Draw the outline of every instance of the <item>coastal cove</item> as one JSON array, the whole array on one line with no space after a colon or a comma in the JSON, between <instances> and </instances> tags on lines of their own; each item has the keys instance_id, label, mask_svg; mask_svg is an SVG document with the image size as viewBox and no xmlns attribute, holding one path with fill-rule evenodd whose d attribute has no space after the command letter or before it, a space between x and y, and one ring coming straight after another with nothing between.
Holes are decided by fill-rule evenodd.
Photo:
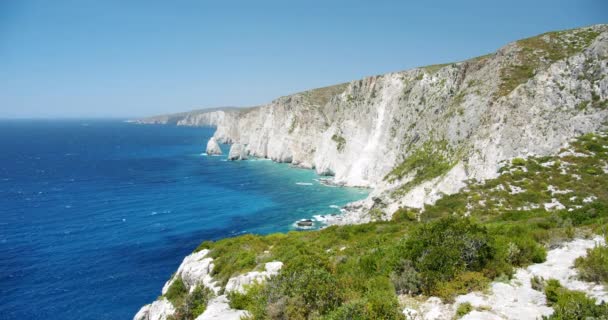
<instances>
[{"instance_id":1,"label":"coastal cove","mask_svg":"<svg viewBox=\"0 0 608 320\"><path fill-rule=\"evenodd\" d=\"M0 124L0 203L3 212L0 224L0 281L3 300L0 309L3 319L130 319L140 306L160 296L160 289L182 260L204 240L216 240L246 233L264 234L294 230L294 222L321 214L339 214L339 206L367 197L369 189L341 188L323 185L314 171L262 159L237 162L226 162L228 146L223 145L224 156L203 156L206 142L213 134L214 128L136 125L117 120L10 120Z\"/></svg>"}]
</instances>

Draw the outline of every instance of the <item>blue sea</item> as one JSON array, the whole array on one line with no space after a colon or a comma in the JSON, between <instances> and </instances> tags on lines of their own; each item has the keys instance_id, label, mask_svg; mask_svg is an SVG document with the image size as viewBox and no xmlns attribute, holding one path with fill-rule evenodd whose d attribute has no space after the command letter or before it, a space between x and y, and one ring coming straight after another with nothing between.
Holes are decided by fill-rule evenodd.
<instances>
[{"instance_id":1,"label":"blue sea","mask_svg":"<svg viewBox=\"0 0 608 320\"><path fill-rule=\"evenodd\" d=\"M139 307L156 299L164 283L185 257L203 240L215 240L245 233L264 234L291 230L296 220L319 214L340 213L335 207L366 197L367 190L323 186L314 172L264 160L229 162L222 156L206 156L202 154L207 140L213 133L213 128L137 125L118 120L1 120L0 125L0 319L131 319ZM226 153L229 146L222 146Z\"/></svg>"}]
</instances>

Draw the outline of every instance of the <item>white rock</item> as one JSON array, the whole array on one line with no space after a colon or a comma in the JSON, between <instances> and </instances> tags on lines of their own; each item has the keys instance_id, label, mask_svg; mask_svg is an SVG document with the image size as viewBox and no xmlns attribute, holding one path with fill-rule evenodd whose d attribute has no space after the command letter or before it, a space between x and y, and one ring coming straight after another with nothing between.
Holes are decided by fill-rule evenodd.
<instances>
[{"instance_id":1,"label":"white rock","mask_svg":"<svg viewBox=\"0 0 608 320\"><path fill-rule=\"evenodd\" d=\"M211 137L207 143L206 152L209 155L221 155L222 153L222 151L217 141L214 137Z\"/></svg>"},{"instance_id":2,"label":"white rock","mask_svg":"<svg viewBox=\"0 0 608 320\"><path fill-rule=\"evenodd\" d=\"M237 143L235 143L231 145L231 146L228 157L229 160L246 160L247 158L247 151L244 145Z\"/></svg>"},{"instance_id":3,"label":"white rock","mask_svg":"<svg viewBox=\"0 0 608 320\"><path fill-rule=\"evenodd\" d=\"M138 313L134 316L133 320L166 320L168 316L175 314L175 309L171 303L166 298L162 298L162 299L155 301L151 304L145 306L140 309Z\"/></svg>"},{"instance_id":4,"label":"white rock","mask_svg":"<svg viewBox=\"0 0 608 320\"><path fill-rule=\"evenodd\" d=\"M175 281L176 277L180 277L184 283L186 287L190 292L194 290L196 285L203 285L217 293L220 289L211 276L213 269L213 259L205 256L208 254L209 250L205 249L198 252L193 253L185 258L172 278L168 281L167 281L162 290L162 293L165 294L170 286Z\"/></svg>"},{"instance_id":5,"label":"white rock","mask_svg":"<svg viewBox=\"0 0 608 320\"><path fill-rule=\"evenodd\" d=\"M276 275L282 267L283 263L279 261L273 261L265 264L265 271L253 271L234 277L230 278L227 283L225 289L226 292L230 292L235 291L243 293L245 292L245 287L252 284L257 283L261 283L267 279L271 276Z\"/></svg>"},{"instance_id":6,"label":"white rock","mask_svg":"<svg viewBox=\"0 0 608 320\"><path fill-rule=\"evenodd\" d=\"M247 312L243 310L235 310L230 308L226 295L221 295L209 301L208 305L205 311L199 316L194 320L238 320L247 315Z\"/></svg>"}]
</instances>

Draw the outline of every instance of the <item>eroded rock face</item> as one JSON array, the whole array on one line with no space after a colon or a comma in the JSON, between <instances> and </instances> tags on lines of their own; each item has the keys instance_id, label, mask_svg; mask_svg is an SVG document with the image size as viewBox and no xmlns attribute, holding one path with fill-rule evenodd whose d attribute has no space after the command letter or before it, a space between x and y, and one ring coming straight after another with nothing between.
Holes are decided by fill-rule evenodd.
<instances>
[{"instance_id":1,"label":"eroded rock face","mask_svg":"<svg viewBox=\"0 0 608 320\"><path fill-rule=\"evenodd\" d=\"M457 192L467 179L483 180L496 177L501 162L516 157L554 154L572 138L584 133L598 131L608 119L608 77L600 76L608 73L608 25L598 25L565 32L570 39L577 39L577 32L591 32L598 35L591 41L580 45L580 50L554 61L535 61L535 74L528 78L514 80L509 68L527 63L522 42L511 43L491 55L442 66L434 66L370 77L345 84L313 90L279 98L268 104L236 113L233 118L219 124L214 136L220 141L246 146L247 154L314 169L320 174L333 175L334 183L349 186L367 186L375 189L370 197L383 199L388 214L400 206L421 207L426 203L432 203L443 195ZM411 181L416 173L412 171L391 183L384 178L404 160L426 148L443 155L450 165L447 171L432 179L419 182L398 196L393 196L391 191ZM362 221L361 213L355 212L348 222ZM371 204L368 200L361 211L366 212ZM539 36L547 41L554 41L550 36Z\"/></svg>"},{"instance_id":2,"label":"eroded rock face","mask_svg":"<svg viewBox=\"0 0 608 320\"><path fill-rule=\"evenodd\" d=\"M222 151L217 141L214 137L211 137L208 142L206 148L206 153L209 155L221 155L222 153Z\"/></svg>"},{"instance_id":3,"label":"eroded rock face","mask_svg":"<svg viewBox=\"0 0 608 320\"><path fill-rule=\"evenodd\" d=\"M229 152L228 159L233 161L236 160L247 160L248 153L245 146L241 144L237 143L233 144L232 144Z\"/></svg>"}]
</instances>

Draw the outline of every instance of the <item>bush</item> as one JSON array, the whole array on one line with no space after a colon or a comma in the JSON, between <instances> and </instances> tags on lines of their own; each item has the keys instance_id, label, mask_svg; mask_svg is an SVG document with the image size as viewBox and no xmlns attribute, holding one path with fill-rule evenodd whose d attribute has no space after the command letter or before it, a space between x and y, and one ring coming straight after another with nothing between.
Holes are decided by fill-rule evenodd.
<instances>
[{"instance_id":1,"label":"bush","mask_svg":"<svg viewBox=\"0 0 608 320\"><path fill-rule=\"evenodd\" d=\"M402 260L397 269L397 270L391 273L390 278L398 294L418 294L420 291L420 287L421 285L419 276L417 271L414 269L413 264L410 260Z\"/></svg>"},{"instance_id":2,"label":"bush","mask_svg":"<svg viewBox=\"0 0 608 320\"><path fill-rule=\"evenodd\" d=\"M483 291L491 281L479 272L463 272L451 281L439 283L433 293L435 295L446 301L452 301L455 296L474 291Z\"/></svg>"},{"instance_id":3,"label":"bush","mask_svg":"<svg viewBox=\"0 0 608 320\"><path fill-rule=\"evenodd\" d=\"M235 291L228 292L227 297L229 301L229 305L232 309L243 310L247 309L251 304L252 302L251 296L247 294L243 293L241 293L235 290Z\"/></svg>"},{"instance_id":4,"label":"bush","mask_svg":"<svg viewBox=\"0 0 608 320\"><path fill-rule=\"evenodd\" d=\"M392 216L392 220L396 222L407 221L415 221L418 219L418 215L419 211L416 209L400 207L399 209L394 212Z\"/></svg>"},{"instance_id":5,"label":"bush","mask_svg":"<svg viewBox=\"0 0 608 320\"><path fill-rule=\"evenodd\" d=\"M597 305L595 299L587 297L583 292L577 291L573 291L562 288L557 291L554 304L553 303L554 313L550 316L542 319L561 320L595 319L608 319L608 305L604 303Z\"/></svg>"},{"instance_id":6,"label":"bush","mask_svg":"<svg viewBox=\"0 0 608 320\"><path fill-rule=\"evenodd\" d=\"M375 293L362 299L355 300L344 304L328 315L325 319L330 320L361 320L372 319L401 320L405 318L400 309L401 309L395 296L390 296L384 293Z\"/></svg>"},{"instance_id":7,"label":"bush","mask_svg":"<svg viewBox=\"0 0 608 320\"><path fill-rule=\"evenodd\" d=\"M522 158L513 158L511 162L513 166L525 166L526 164L526 160Z\"/></svg>"},{"instance_id":8,"label":"bush","mask_svg":"<svg viewBox=\"0 0 608 320\"><path fill-rule=\"evenodd\" d=\"M187 295L183 304L178 307L174 316L176 320L193 320L204 312L210 299L213 297L212 291L205 286L199 285L195 289L191 294Z\"/></svg>"},{"instance_id":9,"label":"bush","mask_svg":"<svg viewBox=\"0 0 608 320\"><path fill-rule=\"evenodd\" d=\"M492 239L485 228L473 223L469 218L461 218L449 217L421 225L414 229L410 236L404 243L404 256L413 262L415 269L419 272L422 284L422 289L425 294L430 294L434 292L438 283L450 281L457 275L464 271L480 271L492 258L494 253L491 243Z\"/></svg>"},{"instance_id":10,"label":"bush","mask_svg":"<svg viewBox=\"0 0 608 320\"><path fill-rule=\"evenodd\" d=\"M176 275L175 278L176 278L170 286L164 296L176 307L182 304L183 299L188 292L188 291L183 282L180 275Z\"/></svg>"},{"instance_id":11,"label":"bush","mask_svg":"<svg viewBox=\"0 0 608 320\"><path fill-rule=\"evenodd\" d=\"M336 278L323 267L311 264L305 265L295 264L295 266L287 265L280 274L267 280L264 285L255 285L248 288L246 294L230 293L231 304L234 308L247 309L254 319L305 319L325 314L339 306L342 301L341 291Z\"/></svg>"},{"instance_id":12,"label":"bush","mask_svg":"<svg viewBox=\"0 0 608 320\"><path fill-rule=\"evenodd\" d=\"M575 261L575 267L578 269L580 278L584 280L599 283L608 283L608 246L596 246L595 248L587 250L587 256L577 258Z\"/></svg>"},{"instance_id":13,"label":"bush","mask_svg":"<svg viewBox=\"0 0 608 320\"><path fill-rule=\"evenodd\" d=\"M559 295L562 289L562 287L559 281L555 279L550 279L546 281L545 288L545 294L548 304L551 305L557 302L558 300Z\"/></svg>"},{"instance_id":14,"label":"bush","mask_svg":"<svg viewBox=\"0 0 608 320\"><path fill-rule=\"evenodd\" d=\"M473 310L473 308L471 304L467 302L466 302L459 304L456 311L456 318L460 318L469 313Z\"/></svg>"}]
</instances>

